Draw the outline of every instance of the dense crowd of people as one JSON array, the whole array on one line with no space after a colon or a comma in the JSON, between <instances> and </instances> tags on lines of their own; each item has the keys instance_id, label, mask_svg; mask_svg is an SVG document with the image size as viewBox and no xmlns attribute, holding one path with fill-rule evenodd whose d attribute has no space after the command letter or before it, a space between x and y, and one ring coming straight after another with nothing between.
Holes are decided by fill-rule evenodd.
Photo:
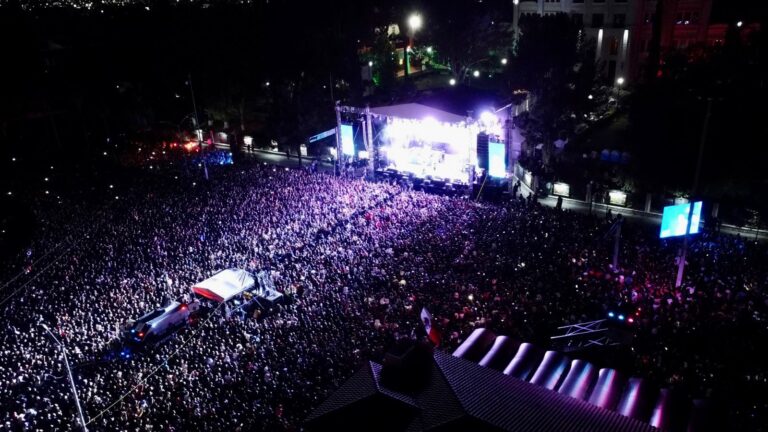
<instances>
[{"instance_id":1,"label":"dense crowd of people","mask_svg":"<svg viewBox=\"0 0 768 432\"><path fill-rule=\"evenodd\" d=\"M338 178L320 173L249 164L211 168L210 181L194 180L172 170L138 182L133 192L102 207L62 211L57 200L40 206L41 233L17 264L24 273L3 291L0 363L0 430L67 430L77 426L77 415L59 348L41 326L44 322L67 348L89 430L299 430L306 415L368 359L379 359L396 340L418 338L423 332L418 314L423 306L431 311L444 337L440 349L452 350L478 325L521 339L545 343L556 326L603 318L607 311L619 308L636 310L630 371L669 387L678 387L694 397L729 397L745 390L729 408L745 427L758 424L765 409L768 372L756 341L766 341L768 248L742 238L703 233L692 243L686 280L681 288L674 288L676 241L661 241L644 226L624 223L620 268L611 267L612 242L603 239L613 220L545 207L520 195L501 205L410 190L399 185ZM266 269L289 301L264 314L245 317L215 313L153 349L114 352L120 324L176 298L188 297L192 285L225 268L243 268L253 273Z\"/></svg>"}]
</instances>

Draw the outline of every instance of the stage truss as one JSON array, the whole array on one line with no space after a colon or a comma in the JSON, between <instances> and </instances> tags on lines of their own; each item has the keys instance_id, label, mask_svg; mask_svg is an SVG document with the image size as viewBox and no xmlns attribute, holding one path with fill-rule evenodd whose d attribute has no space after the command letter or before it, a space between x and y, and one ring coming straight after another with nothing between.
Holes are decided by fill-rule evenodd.
<instances>
[{"instance_id":1,"label":"stage truss","mask_svg":"<svg viewBox=\"0 0 768 432\"><path fill-rule=\"evenodd\" d=\"M511 151L512 108L518 109L509 105L499 110L483 111L477 118L452 116L462 118L458 121L440 121L433 116L427 115L421 118L406 118L375 113L369 107L361 108L336 104L337 131L336 136L336 159L342 163L349 161L367 160L368 171L371 175L378 170L394 172L407 176L456 184L470 184L480 173L478 166L478 134L485 133L498 148L503 148L502 162L504 178L510 176L518 152ZM349 125L359 123L358 131L362 133L363 149L355 151L354 136ZM498 155L495 167L499 166Z\"/></svg>"}]
</instances>

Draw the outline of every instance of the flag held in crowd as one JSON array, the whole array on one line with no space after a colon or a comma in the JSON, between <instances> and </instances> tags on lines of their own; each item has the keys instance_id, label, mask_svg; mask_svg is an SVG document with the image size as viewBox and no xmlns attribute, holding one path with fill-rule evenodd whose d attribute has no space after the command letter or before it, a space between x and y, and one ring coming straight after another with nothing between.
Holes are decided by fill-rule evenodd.
<instances>
[{"instance_id":1,"label":"flag held in crowd","mask_svg":"<svg viewBox=\"0 0 768 432\"><path fill-rule=\"evenodd\" d=\"M421 315L421 319L424 325L427 336L430 341L436 346L440 346L441 335L438 329L433 326L433 322L432 317L430 313L426 308L422 308Z\"/></svg>"}]
</instances>

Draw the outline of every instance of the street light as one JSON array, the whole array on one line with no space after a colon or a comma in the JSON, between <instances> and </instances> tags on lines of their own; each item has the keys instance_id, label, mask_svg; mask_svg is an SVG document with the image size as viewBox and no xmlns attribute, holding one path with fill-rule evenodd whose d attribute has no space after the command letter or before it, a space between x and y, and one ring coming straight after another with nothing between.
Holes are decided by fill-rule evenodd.
<instances>
[{"instance_id":1,"label":"street light","mask_svg":"<svg viewBox=\"0 0 768 432\"><path fill-rule=\"evenodd\" d=\"M473 73L473 75L476 79L477 78L481 75L480 74L479 70L475 70Z\"/></svg>"},{"instance_id":2,"label":"street light","mask_svg":"<svg viewBox=\"0 0 768 432\"><path fill-rule=\"evenodd\" d=\"M372 67L373 65L373 61L369 61L368 64L369 67Z\"/></svg>"},{"instance_id":3,"label":"street light","mask_svg":"<svg viewBox=\"0 0 768 432\"><path fill-rule=\"evenodd\" d=\"M66 348L53 334L45 324L39 323L40 326L45 330L61 349L66 367L71 387L79 417L82 428L83 431L87 432L87 428L78 396L77 392L72 375L67 355Z\"/></svg>"},{"instance_id":4,"label":"street light","mask_svg":"<svg viewBox=\"0 0 768 432\"><path fill-rule=\"evenodd\" d=\"M411 29L412 33L420 29L422 25L422 18L420 14L416 13L415 13L410 16L408 20L408 24Z\"/></svg>"},{"instance_id":5,"label":"street light","mask_svg":"<svg viewBox=\"0 0 768 432\"><path fill-rule=\"evenodd\" d=\"M743 23L742 21L738 21L736 24L737 27L742 27Z\"/></svg>"},{"instance_id":6,"label":"street light","mask_svg":"<svg viewBox=\"0 0 768 432\"><path fill-rule=\"evenodd\" d=\"M616 98L616 108L618 109L620 106L621 99L622 93L622 87L625 82L625 78L620 76L616 80L616 86L614 87L614 91Z\"/></svg>"},{"instance_id":7,"label":"street light","mask_svg":"<svg viewBox=\"0 0 768 432\"><path fill-rule=\"evenodd\" d=\"M195 127L198 128L200 124L196 103L191 71L188 75L188 83L190 90L194 115ZM198 148L200 152L200 156L203 160L204 176L207 182L208 178L209 179L206 160L203 154L203 144L202 139L201 135L198 140ZM212 140L212 145L214 144Z\"/></svg>"},{"instance_id":8,"label":"street light","mask_svg":"<svg viewBox=\"0 0 768 432\"><path fill-rule=\"evenodd\" d=\"M449 83L451 86L455 86L456 84L456 80L453 78L452 77L449 81Z\"/></svg>"},{"instance_id":9,"label":"street light","mask_svg":"<svg viewBox=\"0 0 768 432\"><path fill-rule=\"evenodd\" d=\"M502 57L501 62L502 65L506 65L508 63L508 59L507 58L503 58Z\"/></svg>"},{"instance_id":10,"label":"street light","mask_svg":"<svg viewBox=\"0 0 768 432\"><path fill-rule=\"evenodd\" d=\"M410 68L409 53L413 44L413 39L415 32L421 28L423 23L421 15L417 13L412 13L407 21L409 28L410 28L409 35L408 45L404 51L405 75L407 77L410 73Z\"/></svg>"}]
</instances>

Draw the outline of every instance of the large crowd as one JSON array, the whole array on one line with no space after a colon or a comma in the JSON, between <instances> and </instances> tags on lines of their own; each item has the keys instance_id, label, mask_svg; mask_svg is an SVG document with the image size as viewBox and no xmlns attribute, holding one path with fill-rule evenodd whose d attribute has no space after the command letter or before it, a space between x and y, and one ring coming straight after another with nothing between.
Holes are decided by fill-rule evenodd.
<instances>
[{"instance_id":1,"label":"large crowd","mask_svg":"<svg viewBox=\"0 0 768 432\"><path fill-rule=\"evenodd\" d=\"M477 326L544 344L557 326L603 318L610 309L622 308L637 311L629 371L694 396L732 400L727 406L737 424L749 429L765 420L768 368L759 356L766 337L768 266L768 248L742 238L705 232L692 243L684 286L674 288L676 241L662 241L643 225L624 223L619 268L611 267L612 242L604 239L613 218L580 214L547 207L521 195L499 205L424 193L406 187L257 164L213 167L209 182L170 171L136 183L133 191L103 207L64 211L55 201L40 206L41 234L16 264L24 274L6 287L0 327L0 430L65 430L77 428L77 415L59 348L39 323L45 323L66 346L89 430L164 431L209 430L299 430L306 415L368 359L379 359L395 341L422 337L419 313L424 306L433 314L444 338L439 349L452 350ZM120 324L174 299L188 297L191 285L232 266L254 272L266 269L289 301L262 315L243 316L215 313L153 349L114 353Z\"/></svg>"}]
</instances>

